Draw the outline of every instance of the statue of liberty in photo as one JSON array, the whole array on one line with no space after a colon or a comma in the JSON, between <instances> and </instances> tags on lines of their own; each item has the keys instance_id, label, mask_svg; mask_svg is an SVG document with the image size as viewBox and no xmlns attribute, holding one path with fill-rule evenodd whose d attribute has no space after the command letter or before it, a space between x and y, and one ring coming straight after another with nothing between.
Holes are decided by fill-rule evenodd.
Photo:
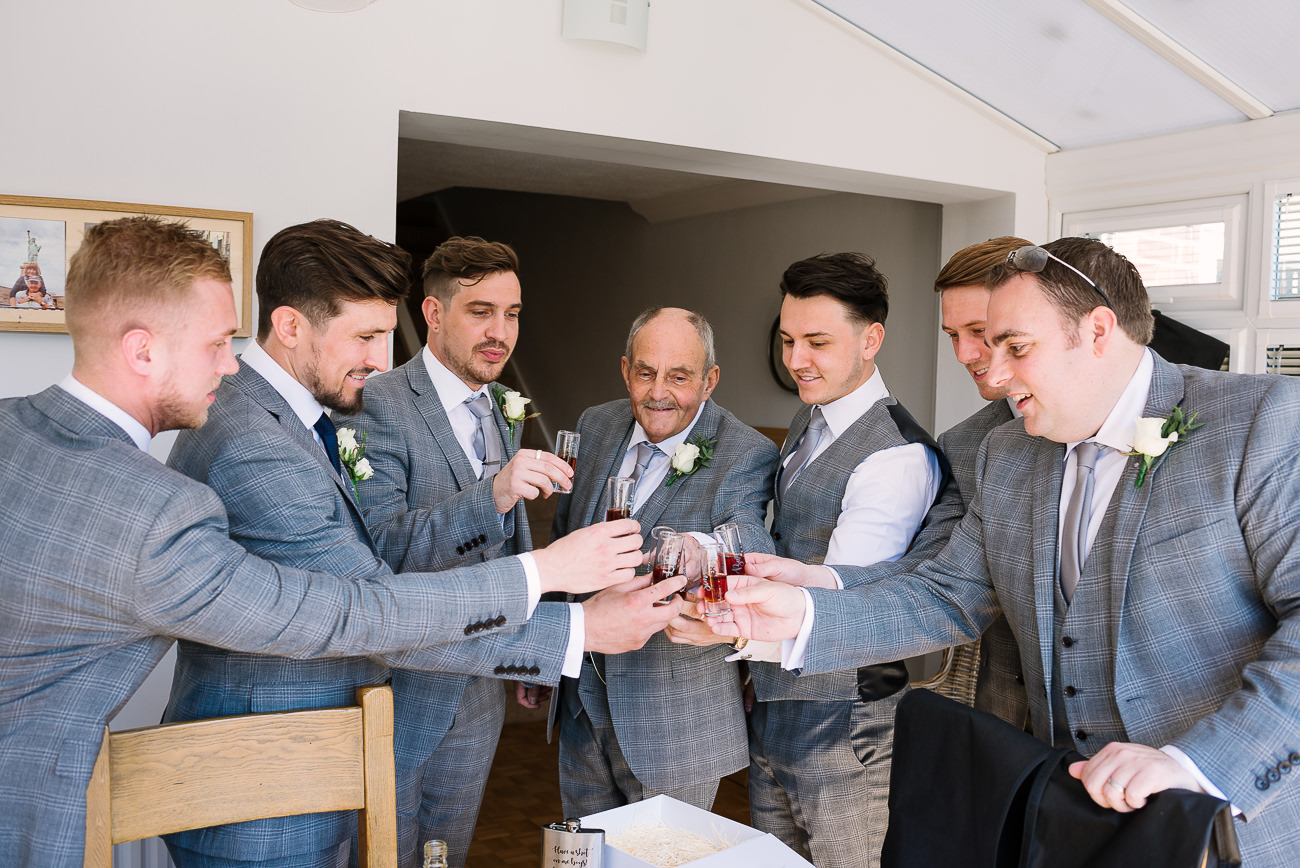
<instances>
[{"instance_id":1,"label":"statue of liberty in photo","mask_svg":"<svg viewBox=\"0 0 1300 868\"><path fill-rule=\"evenodd\" d=\"M36 239L32 237L30 230L27 230L27 262L32 263L36 262L41 248Z\"/></svg>"}]
</instances>

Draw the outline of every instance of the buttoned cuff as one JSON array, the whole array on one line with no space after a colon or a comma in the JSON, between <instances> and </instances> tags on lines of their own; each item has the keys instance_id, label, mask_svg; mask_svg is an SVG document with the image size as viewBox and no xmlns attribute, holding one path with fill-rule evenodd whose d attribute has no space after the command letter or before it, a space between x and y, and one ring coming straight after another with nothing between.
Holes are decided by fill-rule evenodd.
<instances>
[{"instance_id":1,"label":"buttoned cuff","mask_svg":"<svg viewBox=\"0 0 1300 868\"><path fill-rule=\"evenodd\" d=\"M1229 802L1234 817L1243 814L1241 810L1231 803L1227 796L1216 786L1206 778L1197 765L1178 747L1171 745L1165 745L1159 749L1176 762L1186 771L1194 777L1205 792L1215 797Z\"/></svg>"},{"instance_id":2,"label":"buttoned cuff","mask_svg":"<svg viewBox=\"0 0 1300 868\"><path fill-rule=\"evenodd\" d=\"M725 658L725 662L734 662L742 660L753 660L765 662L781 662L783 655L783 642L749 640L742 649L737 650Z\"/></svg>"},{"instance_id":3,"label":"buttoned cuff","mask_svg":"<svg viewBox=\"0 0 1300 868\"><path fill-rule=\"evenodd\" d=\"M842 579L836 570L832 567L823 565L826 570L830 573L835 583L836 589L843 590L845 586Z\"/></svg>"},{"instance_id":4,"label":"buttoned cuff","mask_svg":"<svg viewBox=\"0 0 1300 868\"><path fill-rule=\"evenodd\" d=\"M802 669L805 659L807 646L809 642L814 618L814 605L812 596L806 588L800 587L797 589L803 594L805 602L805 613L798 633L794 639L786 639L781 642L781 664L783 669L795 671Z\"/></svg>"},{"instance_id":5,"label":"buttoned cuff","mask_svg":"<svg viewBox=\"0 0 1300 868\"><path fill-rule=\"evenodd\" d=\"M517 556L524 570L527 587L527 597L526 618L530 618L540 600L541 590L540 573L531 552L524 552Z\"/></svg>"},{"instance_id":6,"label":"buttoned cuff","mask_svg":"<svg viewBox=\"0 0 1300 868\"><path fill-rule=\"evenodd\" d=\"M568 643L566 649L561 674L566 677L578 678L580 675L585 645L585 611L582 605L577 603L572 603L568 605L570 613L570 626Z\"/></svg>"}]
</instances>

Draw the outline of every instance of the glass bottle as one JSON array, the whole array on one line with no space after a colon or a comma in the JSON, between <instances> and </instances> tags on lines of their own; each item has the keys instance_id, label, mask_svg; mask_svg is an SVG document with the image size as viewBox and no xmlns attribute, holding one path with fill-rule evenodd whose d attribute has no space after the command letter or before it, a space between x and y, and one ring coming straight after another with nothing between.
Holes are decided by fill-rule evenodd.
<instances>
[{"instance_id":1,"label":"glass bottle","mask_svg":"<svg viewBox=\"0 0 1300 868\"><path fill-rule=\"evenodd\" d=\"M448 868L447 842L440 840L429 840L424 845L424 855L423 868Z\"/></svg>"}]
</instances>

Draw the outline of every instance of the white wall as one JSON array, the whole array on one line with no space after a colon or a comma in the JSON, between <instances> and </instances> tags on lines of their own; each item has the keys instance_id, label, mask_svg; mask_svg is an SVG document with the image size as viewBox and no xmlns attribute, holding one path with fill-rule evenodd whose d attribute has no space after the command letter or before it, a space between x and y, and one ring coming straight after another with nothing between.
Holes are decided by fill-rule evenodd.
<instances>
[{"instance_id":1,"label":"white wall","mask_svg":"<svg viewBox=\"0 0 1300 868\"><path fill-rule=\"evenodd\" d=\"M7 0L1 13L4 32L28 45L46 46L38 74L15 79L5 136L0 136L0 191L10 194L188 206L253 212L255 249L284 225L323 216L341 218L379 236L392 238L399 111L517 126L526 145L530 128L549 128L599 143L648 141L671 168L689 152L717 173L900 197L949 205L1014 194L1014 225L990 229L1039 236L1045 223L1044 151L953 93L915 74L807 0L724 0L654 5L647 52L560 38L561 0L381 0L362 12L336 16L305 11L284 0L223 0L219 4L164 0L43 0L23 3ZM71 366L67 337L2 333L0 337L0 396L30 393L58 380ZM19 118L38 135L18 135Z\"/></svg>"}]
</instances>

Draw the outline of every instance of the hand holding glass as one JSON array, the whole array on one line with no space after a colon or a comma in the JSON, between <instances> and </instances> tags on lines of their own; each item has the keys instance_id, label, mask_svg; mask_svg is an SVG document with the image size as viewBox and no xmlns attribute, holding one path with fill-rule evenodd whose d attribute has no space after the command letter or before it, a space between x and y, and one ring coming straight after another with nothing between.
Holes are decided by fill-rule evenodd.
<instances>
[{"instance_id":1,"label":"hand holding glass","mask_svg":"<svg viewBox=\"0 0 1300 868\"><path fill-rule=\"evenodd\" d=\"M678 574L682 565L682 556L684 537L674 532L669 526L658 526L651 531L652 546L650 562L652 567L651 576L651 584L656 584ZM669 604L672 595L662 600L655 601L654 605L659 606Z\"/></svg>"}]
</instances>

